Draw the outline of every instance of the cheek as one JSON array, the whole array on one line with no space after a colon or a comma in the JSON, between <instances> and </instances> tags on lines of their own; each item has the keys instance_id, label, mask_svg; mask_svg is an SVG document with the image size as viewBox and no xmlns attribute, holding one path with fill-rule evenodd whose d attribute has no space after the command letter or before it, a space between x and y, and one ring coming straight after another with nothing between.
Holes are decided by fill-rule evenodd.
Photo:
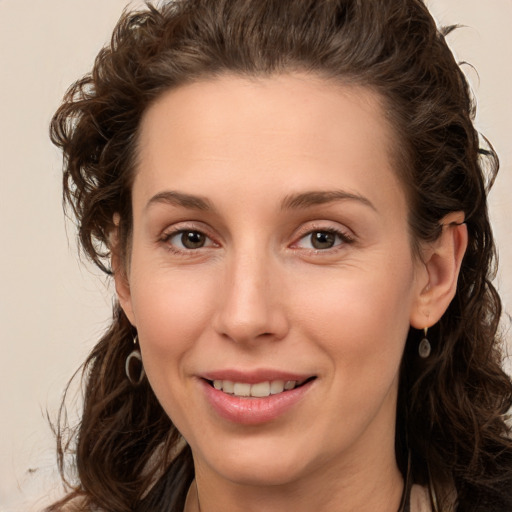
<instances>
[{"instance_id":1,"label":"cheek","mask_svg":"<svg viewBox=\"0 0 512 512\"><path fill-rule=\"evenodd\" d=\"M334 406L330 425L344 425L344 431L348 437L364 431L376 416L385 416L389 425L394 421L400 364L409 327L409 308L411 293L410 281L402 277L403 281L396 280L390 273L374 271L368 276L360 274L357 279L331 279L324 289L309 295L307 303L303 303L304 310L309 307L309 312L303 318L308 320L302 326L307 335L325 355L325 373ZM323 407L319 406L317 417L322 417ZM342 436L340 443L347 439Z\"/></svg>"},{"instance_id":2,"label":"cheek","mask_svg":"<svg viewBox=\"0 0 512 512\"><path fill-rule=\"evenodd\" d=\"M409 259L405 258L401 261L380 266L347 269L343 272L333 272L329 278L322 280L322 286L311 284L301 291L297 291L293 296L297 298L297 307L306 337L314 340L330 359L332 365L336 367L336 376L347 381L352 387L357 383L367 384L371 387L376 386L384 380L391 381L397 373L409 327L409 320L414 288L413 267Z\"/></svg>"},{"instance_id":3,"label":"cheek","mask_svg":"<svg viewBox=\"0 0 512 512\"><path fill-rule=\"evenodd\" d=\"M145 371L150 384L159 402L178 429L183 432L190 432L188 410L195 410L191 390L182 384L189 382L186 371L197 347L197 342L209 321L211 304L215 289L204 279L198 279L191 273L182 273L166 271L159 271L152 274L142 273L134 279L134 285L132 289L132 300L136 317L140 345Z\"/></svg>"},{"instance_id":4,"label":"cheek","mask_svg":"<svg viewBox=\"0 0 512 512\"><path fill-rule=\"evenodd\" d=\"M165 271L155 271L152 275L144 272L134 276L132 290L132 302L146 371L151 381L160 375L167 380L180 370L180 363L200 336L209 320L216 287L202 276L192 272L175 272L167 270Z\"/></svg>"}]
</instances>

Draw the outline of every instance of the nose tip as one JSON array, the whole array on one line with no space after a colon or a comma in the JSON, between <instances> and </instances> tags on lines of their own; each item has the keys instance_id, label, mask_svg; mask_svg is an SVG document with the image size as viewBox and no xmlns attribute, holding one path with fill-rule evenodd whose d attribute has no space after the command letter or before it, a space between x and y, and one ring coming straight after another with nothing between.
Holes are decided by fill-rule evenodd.
<instances>
[{"instance_id":1,"label":"nose tip","mask_svg":"<svg viewBox=\"0 0 512 512\"><path fill-rule=\"evenodd\" d=\"M227 275L219 292L219 304L215 318L214 327L218 333L237 343L248 343L266 340L281 340L289 330L284 305L280 299L280 284L278 280L273 278L270 266L259 262L249 268L247 264L239 266Z\"/></svg>"},{"instance_id":2,"label":"nose tip","mask_svg":"<svg viewBox=\"0 0 512 512\"><path fill-rule=\"evenodd\" d=\"M237 290L228 301L223 304L222 311L217 316L216 329L220 334L238 343L249 343L253 341L262 341L265 339L273 339L277 340L281 339L285 336L287 329L285 318L277 308L264 300L264 294L259 293L260 299L257 303L242 297L243 293L241 290ZM253 290L253 295L258 292Z\"/></svg>"}]
</instances>

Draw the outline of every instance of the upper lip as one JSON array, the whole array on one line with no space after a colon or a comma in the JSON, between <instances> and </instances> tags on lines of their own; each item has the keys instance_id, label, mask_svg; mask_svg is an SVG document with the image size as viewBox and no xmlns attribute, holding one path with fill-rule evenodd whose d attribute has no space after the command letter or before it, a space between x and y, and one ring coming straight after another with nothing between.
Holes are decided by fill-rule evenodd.
<instances>
[{"instance_id":1,"label":"upper lip","mask_svg":"<svg viewBox=\"0 0 512 512\"><path fill-rule=\"evenodd\" d=\"M199 375L199 377L209 381L220 380L225 380L235 382L253 384L268 381L293 381L302 382L315 376L314 374L296 373L287 371L272 369L243 370L239 369L224 369L220 370L214 370L205 372Z\"/></svg>"}]
</instances>

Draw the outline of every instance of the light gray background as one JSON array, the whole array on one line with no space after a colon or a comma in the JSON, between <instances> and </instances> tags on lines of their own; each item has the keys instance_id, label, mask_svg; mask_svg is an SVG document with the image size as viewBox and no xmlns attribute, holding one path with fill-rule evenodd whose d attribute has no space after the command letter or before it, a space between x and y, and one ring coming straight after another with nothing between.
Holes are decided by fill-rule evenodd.
<instances>
[{"instance_id":1,"label":"light gray background","mask_svg":"<svg viewBox=\"0 0 512 512\"><path fill-rule=\"evenodd\" d=\"M75 248L73 227L69 223L66 231L60 203L61 159L48 140L48 123L66 88L72 81L88 71L99 48L109 39L112 27L128 1L120 0L0 0L0 328L0 512L40 510L50 497L60 493L56 474L53 438L46 419L46 409L54 418L65 383L84 358L109 320L112 289L96 271L79 263ZM501 270L497 283L508 311L512 311L512 247L510 223L512 218L512 152L510 142L512 131L512 105L510 101L512 70L512 39L509 32L512 19L512 0L429 0L429 6L442 24L460 23L468 26L448 38L458 58L472 63L479 72L466 68L477 97L479 107L478 126L494 143L502 161L501 174L491 195L492 218L500 252Z\"/></svg>"}]
</instances>

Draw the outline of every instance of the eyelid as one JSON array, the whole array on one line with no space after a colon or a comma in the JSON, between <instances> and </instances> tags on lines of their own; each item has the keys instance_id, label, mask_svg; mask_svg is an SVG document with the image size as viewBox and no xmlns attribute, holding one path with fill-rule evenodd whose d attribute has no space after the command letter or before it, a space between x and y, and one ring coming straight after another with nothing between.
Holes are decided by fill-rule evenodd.
<instances>
[{"instance_id":1,"label":"eyelid","mask_svg":"<svg viewBox=\"0 0 512 512\"><path fill-rule=\"evenodd\" d=\"M178 253L188 253L197 252L201 249L207 249L213 247L220 247L222 244L218 242L218 237L212 234L211 229L201 222L191 221L182 221L165 228L158 237L157 242L165 244L167 248ZM299 228L293 237L293 241L290 247L297 248L298 243L305 237L315 232L329 232L334 234L340 238L342 242L330 248L324 249L312 249L302 248L306 251L309 250L313 252L321 252L325 253L334 251L340 247L355 242L356 238L353 232L349 229L338 224L334 225L329 221L316 221L306 223ZM187 231L194 231L203 234L209 241L208 245L195 249L181 249L169 243L169 240L173 237Z\"/></svg>"}]
</instances>

